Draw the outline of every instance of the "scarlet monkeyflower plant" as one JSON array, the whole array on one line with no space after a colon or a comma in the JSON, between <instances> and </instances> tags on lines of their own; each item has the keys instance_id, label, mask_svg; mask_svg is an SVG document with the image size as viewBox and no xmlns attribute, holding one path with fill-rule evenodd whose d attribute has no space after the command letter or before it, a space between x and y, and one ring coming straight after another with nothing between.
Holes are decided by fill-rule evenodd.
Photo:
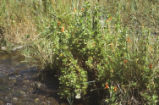
<instances>
[{"instance_id":1,"label":"scarlet monkeyflower plant","mask_svg":"<svg viewBox=\"0 0 159 105\"><path fill-rule=\"evenodd\" d=\"M159 95L157 91L159 86L158 75L159 72L157 71L159 47L158 37L152 36L149 30L145 28L141 29L140 33L134 35L131 29L122 26L120 19L120 13L116 16L111 16L107 14L104 20L104 27L101 23L102 11L99 5L91 6L89 2L87 2L79 9L73 9L69 16L70 18L66 25L61 17L56 16L52 22L49 28L43 37L50 42L51 50L53 55L51 62L46 59L47 64L51 65L52 70L55 70L60 83L59 94L61 98L68 99L84 99L88 97L91 99L91 97L95 96L97 100L91 102L98 102L95 104L104 103L113 105L124 104L139 104L143 103L156 104L158 96ZM153 98L153 100L149 99Z\"/></svg>"}]
</instances>

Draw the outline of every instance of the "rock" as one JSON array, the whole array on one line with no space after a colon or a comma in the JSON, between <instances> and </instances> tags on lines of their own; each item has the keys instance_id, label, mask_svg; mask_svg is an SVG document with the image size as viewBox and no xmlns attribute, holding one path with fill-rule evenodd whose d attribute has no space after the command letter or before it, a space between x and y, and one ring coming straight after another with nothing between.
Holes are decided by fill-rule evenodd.
<instances>
[{"instance_id":1,"label":"rock","mask_svg":"<svg viewBox=\"0 0 159 105\"><path fill-rule=\"evenodd\" d=\"M8 103L5 105L12 105L12 103Z\"/></svg>"},{"instance_id":2,"label":"rock","mask_svg":"<svg viewBox=\"0 0 159 105\"><path fill-rule=\"evenodd\" d=\"M24 96L26 96L26 93L24 91L20 91L20 94Z\"/></svg>"},{"instance_id":3,"label":"rock","mask_svg":"<svg viewBox=\"0 0 159 105\"><path fill-rule=\"evenodd\" d=\"M7 48L3 46L2 45L1 50L6 50Z\"/></svg>"},{"instance_id":4,"label":"rock","mask_svg":"<svg viewBox=\"0 0 159 105\"><path fill-rule=\"evenodd\" d=\"M39 101L39 98L37 98L33 101L36 103L40 102Z\"/></svg>"},{"instance_id":5,"label":"rock","mask_svg":"<svg viewBox=\"0 0 159 105\"><path fill-rule=\"evenodd\" d=\"M17 97L13 97L13 102L17 102L18 100L18 98Z\"/></svg>"},{"instance_id":6,"label":"rock","mask_svg":"<svg viewBox=\"0 0 159 105\"><path fill-rule=\"evenodd\" d=\"M23 46L17 46L19 47L15 47L11 50L14 51L19 50L25 47Z\"/></svg>"}]
</instances>

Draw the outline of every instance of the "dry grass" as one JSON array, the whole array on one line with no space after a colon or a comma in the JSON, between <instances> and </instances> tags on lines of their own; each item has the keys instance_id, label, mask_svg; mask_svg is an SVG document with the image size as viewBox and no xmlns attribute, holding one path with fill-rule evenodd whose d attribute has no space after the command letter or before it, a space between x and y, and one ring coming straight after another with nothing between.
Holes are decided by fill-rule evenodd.
<instances>
[{"instance_id":1,"label":"dry grass","mask_svg":"<svg viewBox=\"0 0 159 105\"><path fill-rule=\"evenodd\" d=\"M8 41L15 44L24 44L29 43L37 39L38 36L36 27L35 25L31 20L27 19L27 20L22 22L13 24L8 27L6 28L8 28L5 36Z\"/></svg>"},{"instance_id":2,"label":"dry grass","mask_svg":"<svg viewBox=\"0 0 159 105\"><path fill-rule=\"evenodd\" d=\"M18 2L13 0L9 1L6 1L2 0L1 2L2 8L0 8L0 10L2 13L0 16L0 25L4 27L5 29L5 40L7 40L7 42L14 44L25 44L29 43L33 41L37 38L38 35L36 26L33 14L34 10L33 9L33 1L31 0L27 1L29 2L24 1L20 1Z\"/></svg>"}]
</instances>

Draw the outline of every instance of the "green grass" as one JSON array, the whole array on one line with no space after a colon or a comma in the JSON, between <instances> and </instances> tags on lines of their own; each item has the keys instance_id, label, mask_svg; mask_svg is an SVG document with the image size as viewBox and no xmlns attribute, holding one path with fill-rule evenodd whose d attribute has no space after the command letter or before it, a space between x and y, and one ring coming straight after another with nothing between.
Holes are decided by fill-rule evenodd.
<instances>
[{"instance_id":1,"label":"green grass","mask_svg":"<svg viewBox=\"0 0 159 105\"><path fill-rule=\"evenodd\" d=\"M144 1L140 0L99 0L99 2L92 0L85 2L81 0L59 0L33 1L35 0L21 1L8 0L10 1L1 0L0 3L0 26L5 28L4 36L7 48L17 45L21 45L26 46L22 53L34 63L34 60L44 70L48 69L56 75L59 80L59 94L63 99L72 100L76 100L76 98L80 98L92 105L91 103L116 105L121 104L144 104L157 105L158 103L159 73L158 75L159 66L158 62L159 58L159 34L158 30L159 26L159 1L155 0L148 0Z\"/></svg>"}]
</instances>

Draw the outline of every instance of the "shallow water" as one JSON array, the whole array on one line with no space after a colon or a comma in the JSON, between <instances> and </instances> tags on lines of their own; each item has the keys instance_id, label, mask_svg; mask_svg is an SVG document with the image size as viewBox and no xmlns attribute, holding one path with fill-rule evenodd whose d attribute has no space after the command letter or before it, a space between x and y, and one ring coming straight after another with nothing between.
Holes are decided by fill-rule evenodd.
<instances>
[{"instance_id":1,"label":"shallow water","mask_svg":"<svg viewBox=\"0 0 159 105\"><path fill-rule=\"evenodd\" d=\"M35 66L32 66L23 62L25 58L16 53L12 53L10 54L5 52L1 52L0 55L0 105L65 105L67 104L63 102L58 99L57 92L58 87L57 82L57 81L52 78L49 78L49 81L41 82L39 81L38 70Z\"/></svg>"}]
</instances>

